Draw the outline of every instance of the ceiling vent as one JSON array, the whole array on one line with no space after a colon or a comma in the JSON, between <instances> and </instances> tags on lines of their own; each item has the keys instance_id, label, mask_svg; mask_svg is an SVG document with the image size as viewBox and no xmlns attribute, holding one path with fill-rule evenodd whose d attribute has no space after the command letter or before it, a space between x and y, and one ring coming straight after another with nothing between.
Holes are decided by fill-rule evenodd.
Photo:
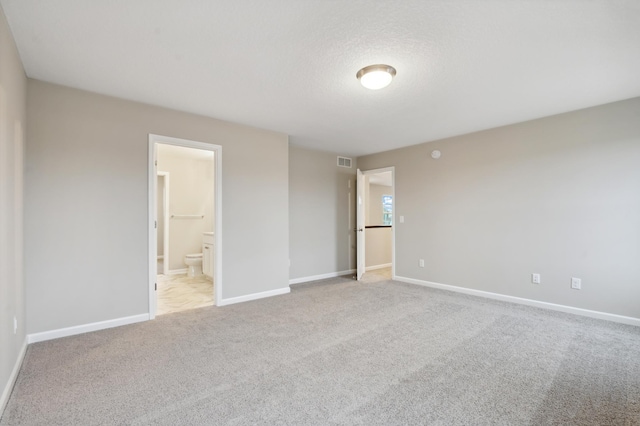
<instances>
[{"instance_id":1,"label":"ceiling vent","mask_svg":"<svg viewBox=\"0 0 640 426\"><path fill-rule=\"evenodd\" d=\"M353 159L349 158L338 156L337 159L337 164L339 167L343 167L350 168L352 167L352 160Z\"/></svg>"}]
</instances>

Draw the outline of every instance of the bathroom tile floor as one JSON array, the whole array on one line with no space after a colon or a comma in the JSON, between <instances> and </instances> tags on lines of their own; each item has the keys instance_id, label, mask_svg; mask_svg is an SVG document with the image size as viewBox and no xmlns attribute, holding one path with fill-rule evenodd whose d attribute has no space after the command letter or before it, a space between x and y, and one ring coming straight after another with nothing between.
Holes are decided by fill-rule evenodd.
<instances>
[{"instance_id":1,"label":"bathroom tile floor","mask_svg":"<svg viewBox=\"0 0 640 426\"><path fill-rule=\"evenodd\" d=\"M214 305L213 287L213 281L204 275L198 277L190 278L185 274L175 275L159 275L157 277L158 281L157 304L156 315L160 315L209 306Z\"/></svg>"},{"instance_id":2,"label":"bathroom tile floor","mask_svg":"<svg viewBox=\"0 0 640 426\"><path fill-rule=\"evenodd\" d=\"M388 280L391 280L392 276L391 271L391 267L383 268L364 272L361 282L370 283Z\"/></svg>"}]
</instances>

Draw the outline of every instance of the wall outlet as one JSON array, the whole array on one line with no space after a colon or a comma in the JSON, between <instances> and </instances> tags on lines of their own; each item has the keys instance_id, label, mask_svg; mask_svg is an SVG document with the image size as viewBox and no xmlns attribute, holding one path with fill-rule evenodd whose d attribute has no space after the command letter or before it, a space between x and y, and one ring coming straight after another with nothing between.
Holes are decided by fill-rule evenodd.
<instances>
[{"instance_id":1,"label":"wall outlet","mask_svg":"<svg viewBox=\"0 0 640 426\"><path fill-rule=\"evenodd\" d=\"M13 320L14 330L13 329L14 334L17 334L17 330L18 326L17 318L14 316Z\"/></svg>"},{"instance_id":2,"label":"wall outlet","mask_svg":"<svg viewBox=\"0 0 640 426\"><path fill-rule=\"evenodd\" d=\"M405 220L403 215L399 216L399 219L400 223L404 223L404 219Z\"/></svg>"},{"instance_id":3,"label":"wall outlet","mask_svg":"<svg viewBox=\"0 0 640 426\"><path fill-rule=\"evenodd\" d=\"M574 289L581 290L581 280L580 278L572 277L571 280L571 288Z\"/></svg>"},{"instance_id":4,"label":"wall outlet","mask_svg":"<svg viewBox=\"0 0 640 426\"><path fill-rule=\"evenodd\" d=\"M531 282L535 284L540 284L541 279L540 274L536 273L532 273L531 276Z\"/></svg>"},{"instance_id":5,"label":"wall outlet","mask_svg":"<svg viewBox=\"0 0 640 426\"><path fill-rule=\"evenodd\" d=\"M424 259L420 259L419 262L419 266L424 268L425 264Z\"/></svg>"}]
</instances>

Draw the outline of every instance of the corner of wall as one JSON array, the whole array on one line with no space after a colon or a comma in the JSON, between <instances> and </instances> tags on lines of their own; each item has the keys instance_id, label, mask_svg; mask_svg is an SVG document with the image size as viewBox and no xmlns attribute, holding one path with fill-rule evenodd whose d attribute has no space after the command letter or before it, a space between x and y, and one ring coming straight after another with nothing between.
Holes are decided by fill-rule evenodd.
<instances>
[{"instance_id":1,"label":"corner of wall","mask_svg":"<svg viewBox=\"0 0 640 426\"><path fill-rule=\"evenodd\" d=\"M26 348L24 265L23 259L24 245L23 240L24 157L27 91L27 77L2 7L0 7L0 133L0 198L0 215L1 219L0 224L0 253L2 253L0 273L0 293L3 297L3 308L0 313L0 387L2 394L0 401L0 409L4 409L22 362Z\"/></svg>"}]
</instances>

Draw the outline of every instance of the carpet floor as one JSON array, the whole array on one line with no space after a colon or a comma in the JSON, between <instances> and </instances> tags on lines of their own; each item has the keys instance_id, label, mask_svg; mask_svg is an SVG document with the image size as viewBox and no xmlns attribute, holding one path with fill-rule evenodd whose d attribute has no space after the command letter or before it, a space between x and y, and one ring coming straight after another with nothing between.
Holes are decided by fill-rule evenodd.
<instances>
[{"instance_id":1,"label":"carpet floor","mask_svg":"<svg viewBox=\"0 0 640 426\"><path fill-rule=\"evenodd\" d=\"M223 307L209 307L166 315L151 321L30 345L0 425L497 425L640 425L640 328L390 281L364 283L338 278L293 287L291 294Z\"/></svg>"}]
</instances>

